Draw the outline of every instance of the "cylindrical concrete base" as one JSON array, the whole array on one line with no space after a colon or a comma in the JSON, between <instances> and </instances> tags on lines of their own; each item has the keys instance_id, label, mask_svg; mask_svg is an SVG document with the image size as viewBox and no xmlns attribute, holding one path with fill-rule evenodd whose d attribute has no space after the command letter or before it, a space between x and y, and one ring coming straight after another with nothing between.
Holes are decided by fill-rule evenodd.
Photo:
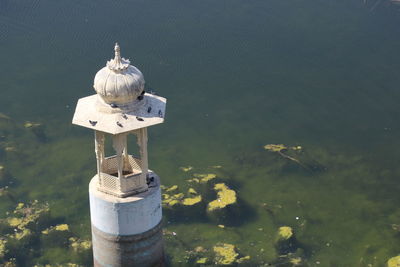
<instances>
[{"instance_id":1,"label":"cylindrical concrete base","mask_svg":"<svg viewBox=\"0 0 400 267\"><path fill-rule=\"evenodd\" d=\"M145 267L149 266L162 266L164 261L161 220L162 215L161 210L161 194L158 175L152 174L155 177L153 185L148 191L129 197L121 198L104 193L97 190L97 174L91 181L89 187L91 220L92 224L92 235L94 266L104 267L141 266Z\"/></svg>"}]
</instances>

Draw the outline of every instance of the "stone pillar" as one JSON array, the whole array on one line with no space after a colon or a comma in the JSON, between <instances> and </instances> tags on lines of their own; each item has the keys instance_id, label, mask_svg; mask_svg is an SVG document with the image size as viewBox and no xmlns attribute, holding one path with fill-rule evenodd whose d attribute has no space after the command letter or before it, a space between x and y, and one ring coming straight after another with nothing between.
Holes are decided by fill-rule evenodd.
<instances>
[{"instance_id":1,"label":"stone pillar","mask_svg":"<svg viewBox=\"0 0 400 267\"><path fill-rule=\"evenodd\" d=\"M153 173L150 173L154 178L154 185L144 192L130 197L121 198L104 193L97 190L98 176L93 177L89 185L90 208L91 218L93 250L94 266L99 267L131 267L164 266L164 258L161 223L162 214L161 205L161 193L159 181L159 177Z\"/></svg>"}]
</instances>

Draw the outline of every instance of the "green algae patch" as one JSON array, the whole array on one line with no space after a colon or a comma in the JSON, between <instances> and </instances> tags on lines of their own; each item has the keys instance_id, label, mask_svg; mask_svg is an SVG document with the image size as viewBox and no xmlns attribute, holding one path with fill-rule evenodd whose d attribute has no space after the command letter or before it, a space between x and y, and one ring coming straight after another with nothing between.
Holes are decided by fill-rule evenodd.
<instances>
[{"instance_id":1,"label":"green algae patch","mask_svg":"<svg viewBox=\"0 0 400 267\"><path fill-rule=\"evenodd\" d=\"M216 189L218 198L215 200L211 201L208 205L207 210L211 211L224 208L228 205L230 205L236 203L236 193L234 190L228 189L230 188L223 183L219 183L214 185L214 189L215 191Z\"/></svg>"},{"instance_id":2,"label":"green algae patch","mask_svg":"<svg viewBox=\"0 0 400 267\"><path fill-rule=\"evenodd\" d=\"M278 240L286 240L290 239L293 235L293 231L291 227L287 226L283 226L278 229Z\"/></svg>"},{"instance_id":3,"label":"green algae patch","mask_svg":"<svg viewBox=\"0 0 400 267\"><path fill-rule=\"evenodd\" d=\"M200 179L200 183L206 183L211 180L216 178L216 175L214 174L206 174L205 176Z\"/></svg>"},{"instance_id":4,"label":"green algae patch","mask_svg":"<svg viewBox=\"0 0 400 267\"><path fill-rule=\"evenodd\" d=\"M217 176L218 175L211 173L207 173L209 174L193 174L194 178L188 180L188 182L202 183L202 184L206 183L211 180L215 179Z\"/></svg>"},{"instance_id":5,"label":"green algae patch","mask_svg":"<svg viewBox=\"0 0 400 267\"><path fill-rule=\"evenodd\" d=\"M215 252L215 260L216 264L226 265L230 265L234 263L239 255L236 251L236 249L234 245L226 243L222 243L217 245L213 247L213 251Z\"/></svg>"},{"instance_id":6,"label":"green algae patch","mask_svg":"<svg viewBox=\"0 0 400 267\"><path fill-rule=\"evenodd\" d=\"M296 252L298 248L298 243L296 239L295 234L292 228L288 226L283 226L278 229L276 239L275 246L277 251L280 255L284 255Z\"/></svg>"},{"instance_id":7,"label":"green algae patch","mask_svg":"<svg viewBox=\"0 0 400 267\"><path fill-rule=\"evenodd\" d=\"M201 195L196 196L191 198L185 198L182 200L182 204L186 206L191 206L196 204L202 201L202 199Z\"/></svg>"},{"instance_id":8,"label":"green algae patch","mask_svg":"<svg viewBox=\"0 0 400 267\"><path fill-rule=\"evenodd\" d=\"M23 223L23 219L14 217L9 217L11 218L7 218L7 222L9 225L9 226L13 227L17 227L21 225Z\"/></svg>"},{"instance_id":9,"label":"green algae patch","mask_svg":"<svg viewBox=\"0 0 400 267\"><path fill-rule=\"evenodd\" d=\"M204 257L200 258L196 261L196 264L206 264L208 262L208 258Z\"/></svg>"},{"instance_id":10,"label":"green algae patch","mask_svg":"<svg viewBox=\"0 0 400 267\"><path fill-rule=\"evenodd\" d=\"M5 264L1 265L3 267L18 267L17 262L16 264L16 259L14 258L12 258L8 261L3 263Z\"/></svg>"},{"instance_id":11,"label":"green algae patch","mask_svg":"<svg viewBox=\"0 0 400 267\"><path fill-rule=\"evenodd\" d=\"M188 182L200 183L200 179L196 178L191 178L193 179L189 179Z\"/></svg>"},{"instance_id":12,"label":"green algae patch","mask_svg":"<svg viewBox=\"0 0 400 267\"><path fill-rule=\"evenodd\" d=\"M167 194L163 194L162 197L162 204L165 206L171 206L169 207L175 206L175 205L180 203L182 198L184 197L184 194L182 193L176 193L178 194L171 195Z\"/></svg>"},{"instance_id":13,"label":"green algae patch","mask_svg":"<svg viewBox=\"0 0 400 267\"><path fill-rule=\"evenodd\" d=\"M29 206L25 206L23 203L19 203L13 213L16 216L6 218L6 222L10 227L14 228L14 233L6 236L10 238L18 241L26 238L32 236L33 232L30 228L33 226L37 225L39 218L45 213L49 211L48 206L46 205L39 205L37 201L35 201Z\"/></svg>"},{"instance_id":14,"label":"green algae patch","mask_svg":"<svg viewBox=\"0 0 400 267\"><path fill-rule=\"evenodd\" d=\"M71 237L70 239L69 237L70 246L73 250L78 251L82 251L90 249L92 246L92 244L90 240L81 240L75 237Z\"/></svg>"},{"instance_id":15,"label":"green algae patch","mask_svg":"<svg viewBox=\"0 0 400 267\"><path fill-rule=\"evenodd\" d=\"M69 231L69 226L66 224L59 224L61 225L57 225L53 228L57 231Z\"/></svg>"},{"instance_id":16,"label":"green algae patch","mask_svg":"<svg viewBox=\"0 0 400 267\"><path fill-rule=\"evenodd\" d=\"M63 232L68 231L69 231L69 225L67 224L58 224L60 225L52 226L40 232L43 233L41 234L47 235L55 231Z\"/></svg>"},{"instance_id":17,"label":"green algae patch","mask_svg":"<svg viewBox=\"0 0 400 267\"><path fill-rule=\"evenodd\" d=\"M216 174L210 173L206 174L194 174L195 177L199 179L199 183L206 183L211 180L215 179L217 177Z\"/></svg>"},{"instance_id":18,"label":"green algae patch","mask_svg":"<svg viewBox=\"0 0 400 267\"><path fill-rule=\"evenodd\" d=\"M194 168L192 166L188 166L186 167L180 167L179 169L183 171L184 172L188 172L192 170Z\"/></svg>"},{"instance_id":19,"label":"green algae patch","mask_svg":"<svg viewBox=\"0 0 400 267\"><path fill-rule=\"evenodd\" d=\"M248 255L243 257L242 257L236 260L237 264L238 262L239 264L244 262L250 260L251 257Z\"/></svg>"},{"instance_id":20,"label":"green algae patch","mask_svg":"<svg viewBox=\"0 0 400 267\"><path fill-rule=\"evenodd\" d=\"M223 167L220 165L214 165L209 167L212 167L210 168L219 169Z\"/></svg>"},{"instance_id":21,"label":"green algae patch","mask_svg":"<svg viewBox=\"0 0 400 267\"><path fill-rule=\"evenodd\" d=\"M269 144L264 146L264 149L269 151L278 153L278 154L284 158L292 161L296 163L305 169L310 170L310 168L304 164L299 160L298 159L288 155L285 153L283 153L290 149L291 150L299 152L302 151L302 147L300 146L298 146L288 147L282 144Z\"/></svg>"},{"instance_id":22,"label":"green algae patch","mask_svg":"<svg viewBox=\"0 0 400 267\"><path fill-rule=\"evenodd\" d=\"M0 259L2 259L7 252L6 243L7 245L7 240L3 239L0 239Z\"/></svg>"},{"instance_id":23,"label":"green algae patch","mask_svg":"<svg viewBox=\"0 0 400 267\"><path fill-rule=\"evenodd\" d=\"M302 264L302 258L300 257L294 257L296 258L292 258L288 261L294 266L298 266Z\"/></svg>"},{"instance_id":24,"label":"green algae patch","mask_svg":"<svg viewBox=\"0 0 400 267\"><path fill-rule=\"evenodd\" d=\"M269 145L265 145L264 148L265 149L272 152L281 152L285 150L287 150L287 146L286 146L282 144L267 144Z\"/></svg>"},{"instance_id":25,"label":"green algae patch","mask_svg":"<svg viewBox=\"0 0 400 267\"><path fill-rule=\"evenodd\" d=\"M166 192L169 192L174 191L178 189L178 186L176 185L174 185L168 188L166 188Z\"/></svg>"},{"instance_id":26,"label":"green algae patch","mask_svg":"<svg viewBox=\"0 0 400 267\"><path fill-rule=\"evenodd\" d=\"M182 193L178 193L171 196L173 199L181 200L184 196L184 194Z\"/></svg>"},{"instance_id":27,"label":"green algae patch","mask_svg":"<svg viewBox=\"0 0 400 267\"><path fill-rule=\"evenodd\" d=\"M400 255L395 257L390 258L387 262L387 267L400 267Z\"/></svg>"},{"instance_id":28,"label":"green algae patch","mask_svg":"<svg viewBox=\"0 0 400 267\"><path fill-rule=\"evenodd\" d=\"M0 112L0 119L6 120L10 120L11 118L5 114Z\"/></svg>"},{"instance_id":29,"label":"green algae patch","mask_svg":"<svg viewBox=\"0 0 400 267\"><path fill-rule=\"evenodd\" d=\"M20 230L22 230L26 229L29 225L37 223L38 219L45 214L49 212L49 209L48 204L40 204L39 205L37 201L34 201L31 205L27 206L26 207L23 203L19 203L13 213L22 217L13 217L7 218L7 220L8 224L12 227L16 227Z\"/></svg>"},{"instance_id":30,"label":"green algae patch","mask_svg":"<svg viewBox=\"0 0 400 267\"><path fill-rule=\"evenodd\" d=\"M189 188L188 191L189 194L192 194L197 195L198 194L196 190L192 188Z\"/></svg>"},{"instance_id":31,"label":"green algae patch","mask_svg":"<svg viewBox=\"0 0 400 267\"><path fill-rule=\"evenodd\" d=\"M24 127L27 128L33 128L43 126L39 123L31 122L28 121L24 123Z\"/></svg>"},{"instance_id":32,"label":"green algae patch","mask_svg":"<svg viewBox=\"0 0 400 267\"><path fill-rule=\"evenodd\" d=\"M27 229L22 229L22 231L19 231L15 233L12 237L13 238L17 240L20 240L25 238L31 236L32 233L31 230Z\"/></svg>"}]
</instances>

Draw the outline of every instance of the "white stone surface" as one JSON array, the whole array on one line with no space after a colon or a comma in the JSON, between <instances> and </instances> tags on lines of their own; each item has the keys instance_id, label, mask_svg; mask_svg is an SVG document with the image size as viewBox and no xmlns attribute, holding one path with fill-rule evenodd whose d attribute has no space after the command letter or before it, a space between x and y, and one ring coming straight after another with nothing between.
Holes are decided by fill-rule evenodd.
<instances>
[{"instance_id":1,"label":"white stone surface","mask_svg":"<svg viewBox=\"0 0 400 267\"><path fill-rule=\"evenodd\" d=\"M115 58L107 62L105 67L98 71L94 79L94 84L93 86L98 95L108 104L125 104L134 101L143 92L145 81L143 75L140 70L130 64L129 60L121 58L119 45L115 44Z\"/></svg>"},{"instance_id":2,"label":"white stone surface","mask_svg":"<svg viewBox=\"0 0 400 267\"><path fill-rule=\"evenodd\" d=\"M147 127L161 123L163 123L165 114L166 104L166 99L162 97L146 93L143 99L137 105L118 107L114 108L101 102L98 95L93 95L79 99L76 108L72 123L78 125L111 134L118 134L128 132L145 127ZM137 119L138 116L142 121ZM150 108L152 111L148 112Z\"/></svg>"},{"instance_id":3,"label":"white stone surface","mask_svg":"<svg viewBox=\"0 0 400 267\"><path fill-rule=\"evenodd\" d=\"M92 226L108 234L122 236L139 234L147 231L153 228L160 222L162 217L161 200L161 194L158 176L154 175L156 179L157 186L149 188L147 191L130 197L120 198L101 192L97 190L97 175L92 178L89 186L90 208Z\"/></svg>"}]
</instances>

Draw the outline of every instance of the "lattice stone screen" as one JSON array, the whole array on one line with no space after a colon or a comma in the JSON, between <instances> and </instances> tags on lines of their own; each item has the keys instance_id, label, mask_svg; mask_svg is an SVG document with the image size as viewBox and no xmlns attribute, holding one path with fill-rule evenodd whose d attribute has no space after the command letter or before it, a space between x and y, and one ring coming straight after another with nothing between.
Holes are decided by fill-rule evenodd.
<instances>
[{"instance_id":1,"label":"lattice stone screen","mask_svg":"<svg viewBox=\"0 0 400 267\"><path fill-rule=\"evenodd\" d=\"M116 196L123 197L131 194L141 192L147 189L139 186L141 185L145 179L146 173L143 173L141 169L141 160L130 155L128 155L124 165L124 173L121 179L118 176L118 166L117 157L115 156L105 158L102 163L102 169L100 173L99 182L99 190Z\"/></svg>"}]
</instances>

